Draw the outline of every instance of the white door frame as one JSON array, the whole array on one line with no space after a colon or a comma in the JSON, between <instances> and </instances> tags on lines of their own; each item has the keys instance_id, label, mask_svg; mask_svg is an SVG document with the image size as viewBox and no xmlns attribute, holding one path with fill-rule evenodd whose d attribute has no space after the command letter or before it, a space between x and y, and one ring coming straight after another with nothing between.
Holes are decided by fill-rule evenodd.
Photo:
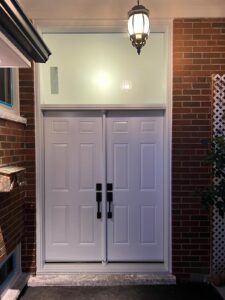
<instances>
[{"instance_id":1,"label":"white door frame","mask_svg":"<svg viewBox=\"0 0 225 300\"><path fill-rule=\"evenodd\" d=\"M141 105L93 106L70 105L65 106L59 105L40 105L40 92L39 67L35 64L35 95L36 101L35 118L36 134L35 138L36 148L36 244L37 274L61 273L92 272L94 273L99 272L114 272L121 273L132 272L136 273L149 272L172 272L172 239L171 235L172 231L171 212L171 153L172 131L172 20L160 20L159 22L152 20L152 31L157 32L165 32L167 37L168 51L168 62L167 101L166 105L153 106L151 105ZM43 123L44 115L44 111L49 110L101 110L105 111L112 110L164 110L164 140L165 144L164 153L164 243L164 263L105 263L73 263L69 264L59 263L46 263L45 260L44 209L44 137L43 139L44 132ZM118 22L119 25L115 26L115 24L100 21L93 24L90 22L72 21L62 21L60 25L57 21L46 22L34 21L42 27L41 32L51 31L55 31L59 32L61 27L61 32L71 31L76 32L107 32L124 32L125 21Z\"/></svg>"}]
</instances>

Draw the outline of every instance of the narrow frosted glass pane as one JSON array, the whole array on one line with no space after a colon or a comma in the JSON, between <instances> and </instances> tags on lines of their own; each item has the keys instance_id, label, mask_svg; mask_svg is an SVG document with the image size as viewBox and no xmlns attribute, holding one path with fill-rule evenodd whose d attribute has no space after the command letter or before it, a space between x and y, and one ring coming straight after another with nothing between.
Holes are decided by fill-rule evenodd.
<instances>
[{"instance_id":1,"label":"narrow frosted glass pane","mask_svg":"<svg viewBox=\"0 0 225 300\"><path fill-rule=\"evenodd\" d=\"M167 51L164 33L151 33L146 45L143 49L140 56L136 54L136 49L132 47L127 34L118 33L114 34L106 33L108 34L44 34L44 38L52 53L48 62L41 66L41 100L43 104L140 104L162 104L166 103L166 71L167 67L166 54ZM58 68L58 94L51 93L50 71L53 66Z\"/></svg>"}]
</instances>

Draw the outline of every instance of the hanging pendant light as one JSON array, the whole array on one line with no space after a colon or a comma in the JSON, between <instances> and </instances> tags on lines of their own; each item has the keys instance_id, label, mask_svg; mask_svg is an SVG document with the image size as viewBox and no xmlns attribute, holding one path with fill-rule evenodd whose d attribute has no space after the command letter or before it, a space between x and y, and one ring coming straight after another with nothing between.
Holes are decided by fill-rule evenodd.
<instances>
[{"instance_id":1,"label":"hanging pendant light","mask_svg":"<svg viewBox=\"0 0 225 300\"><path fill-rule=\"evenodd\" d=\"M130 38L131 41L133 46L137 49L137 52L140 56L141 49L146 43L146 41L148 38L150 32L149 11L149 10L144 7L145 6L139 4L139 0L137 0L137 5L132 8L128 13L128 30Z\"/></svg>"}]
</instances>

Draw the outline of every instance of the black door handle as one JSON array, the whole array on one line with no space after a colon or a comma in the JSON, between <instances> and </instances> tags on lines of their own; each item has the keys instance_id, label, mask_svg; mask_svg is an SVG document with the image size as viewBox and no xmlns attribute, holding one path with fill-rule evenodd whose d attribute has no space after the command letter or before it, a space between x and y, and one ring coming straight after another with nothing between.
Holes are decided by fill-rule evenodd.
<instances>
[{"instance_id":1,"label":"black door handle","mask_svg":"<svg viewBox=\"0 0 225 300\"><path fill-rule=\"evenodd\" d=\"M97 210L97 219L101 219L101 210L102 194L102 185L101 183L97 183L96 186L96 194Z\"/></svg>"},{"instance_id":2,"label":"black door handle","mask_svg":"<svg viewBox=\"0 0 225 300\"><path fill-rule=\"evenodd\" d=\"M110 220L112 217L112 210L113 194L113 185L112 183L108 183L107 186L107 195L108 209L107 216Z\"/></svg>"}]
</instances>

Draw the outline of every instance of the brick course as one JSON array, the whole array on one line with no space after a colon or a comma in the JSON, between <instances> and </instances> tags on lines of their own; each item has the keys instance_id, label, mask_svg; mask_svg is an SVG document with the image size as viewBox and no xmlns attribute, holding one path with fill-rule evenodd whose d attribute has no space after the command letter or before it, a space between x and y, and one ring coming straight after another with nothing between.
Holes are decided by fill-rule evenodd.
<instances>
[{"instance_id":1,"label":"brick course","mask_svg":"<svg viewBox=\"0 0 225 300\"><path fill-rule=\"evenodd\" d=\"M173 140L172 163L172 208L173 230L173 273L180 279L189 279L191 273L210 273L210 268L211 248L210 214L202 208L199 197L195 196L194 191L209 184L210 180L210 169L204 164L204 160L207 150L201 143L202 139L211 137L212 131L212 102L211 79L212 74L225 72L225 34L224 30L225 24L225 19L174 19L173 62Z\"/></svg>"}]
</instances>

